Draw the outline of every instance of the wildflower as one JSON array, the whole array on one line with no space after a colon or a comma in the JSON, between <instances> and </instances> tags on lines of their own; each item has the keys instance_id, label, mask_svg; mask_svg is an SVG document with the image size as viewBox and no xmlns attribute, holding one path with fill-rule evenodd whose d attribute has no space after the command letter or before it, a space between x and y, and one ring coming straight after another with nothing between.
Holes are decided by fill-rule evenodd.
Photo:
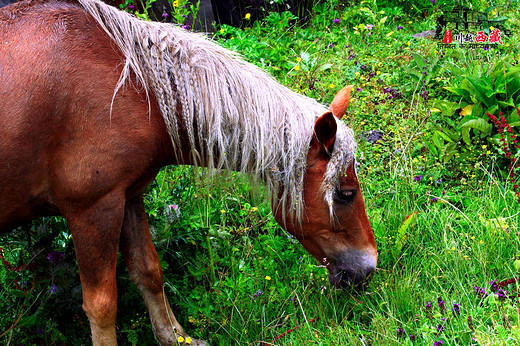
<instances>
[{"instance_id":1,"label":"wildflower","mask_svg":"<svg viewBox=\"0 0 520 346\"><path fill-rule=\"evenodd\" d=\"M179 336L177 340L179 343L183 343L185 340L183 336Z\"/></svg>"},{"instance_id":2,"label":"wildflower","mask_svg":"<svg viewBox=\"0 0 520 346\"><path fill-rule=\"evenodd\" d=\"M486 296L486 294L484 288L480 288L482 287L475 286L474 289L475 292L479 298L482 298Z\"/></svg>"},{"instance_id":3,"label":"wildflower","mask_svg":"<svg viewBox=\"0 0 520 346\"><path fill-rule=\"evenodd\" d=\"M420 181L422 179L421 175L416 175L418 176L414 176L414 180L416 181Z\"/></svg>"},{"instance_id":4,"label":"wildflower","mask_svg":"<svg viewBox=\"0 0 520 346\"><path fill-rule=\"evenodd\" d=\"M436 1L437 0L430 0L430 2L434 4Z\"/></svg>"},{"instance_id":5,"label":"wildflower","mask_svg":"<svg viewBox=\"0 0 520 346\"><path fill-rule=\"evenodd\" d=\"M55 293L57 290L57 286L53 284L49 290L50 293Z\"/></svg>"},{"instance_id":6,"label":"wildflower","mask_svg":"<svg viewBox=\"0 0 520 346\"><path fill-rule=\"evenodd\" d=\"M372 30L374 26L375 25L370 24L366 24L368 25L365 25L365 29L370 30Z\"/></svg>"},{"instance_id":7,"label":"wildflower","mask_svg":"<svg viewBox=\"0 0 520 346\"><path fill-rule=\"evenodd\" d=\"M165 19L166 19L170 16L169 15L165 10L162 14L162 18Z\"/></svg>"},{"instance_id":8,"label":"wildflower","mask_svg":"<svg viewBox=\"0 0 520 346\"><path fill-rule=\"evenodd\" d=\"M51 263L58 264L64 260L65 258L65 253L57 251L53 251L48 254L47 258Z\"/></svg>"},{"instance_id":9,"label":"wildflower","mask_svg":"<svg viewBox=\"0 0 520 346\"><path fill-rule=\"evenodd\" d=\"M351 61L354 57L355 59L355 55L352 54L348 56L348 60Z\"/></svg>"},{"instance_id":10,"label":"wildflower","mask_svg":"<svg viewBox=\"0 0 520 346\"><path fill-rule=\"evenodd\" d=\"M192 340L190 337L186 337L185 339L185 343L187 344L191 344Z\"/></svg>"},{"instance_id":11,"label":"wildflower","mask_svg":"<svg viewBox=\"0 0 520 346\"><path fill-rule=\"evenodd\" d=\"M506 291L501 288L499 288L496 293L495 293L497 297L500 301L504 301L507 297L507 291Z\"/></svg>"},{"instance_id":12,"label":"wildflower","mask_svg":"<svg viewBox=\"0 0 520 346\"><path fill-rule=\"evenodd\" d=\"M331 42L328 46L328 48L333 48L334 46L333 42L332 44Z\"/></svg>"},{"instance_id":13,"label":"wildflower","mask_svg":"<svg viewBox=\"0 0 520 346\"><path fill-rule=\"evenodd\" d=\"M441 346L445 343L443 341L439 340L433 343L435 344L432 345L437 346Z\"/></svg>"},{"instance_id":14,"label":"wildflower","mask_svg":"<svg viewBox=\"0 0 520 346\"><path fill-rule=\"evenodd\" d=\"M439 324L436 326L436 329L439 334L440 333L444 331L445 331L445 327L443 325Z\"/></svg>"},{"instance_id":15,"label":"wildflower","mask_svg":"<svg viewBox=\"0 0 520 346\"><path fill-rule=\"evenodd\" d=\"M339 24L340 20L337 18L336 17L333 21L334 24Z\"/></svg>"},{"instance_id":16,"label":"wildflower","mask_svg":"<svg viewBox=\"0 0 520 346\"><path fill-rule=\"evenodd\" d=\"M375 81L379 84L383 84L384 82L384 80L380 78Z\"/></svg>"},{"instance_id":17,"label":"wildflower","mask_svg":"<svg viewBox=\"0 0 520 346\"><path fill-rule=\"evenodd\" d=\"M403 28L404 27L399 25L397 28L397 30L402 30Z\"/></svg>"},{"instance_id":18,"label":"wildflower","mask_svg":"<svg viewBox=\"0 0 520 346\"><path fill-rule=\"evenodd\" d=\"M356 88L355 91L358 92L362 91L362 88Z\"/></svg>"},{"instance_id":19,"label":"wildflower","mask_svg":"<svg viewBox=\"0 0 520 346\"><path fill-rule=\"evenodd\" d=\"M245 15L245 19L248 20L251 18L251 14L250 13L246 13Z\"/></svg>"},{"instance_id":20,"label":"wildflower","mask_svg":"<svg viewBox=\"0 0 520 346\"><path fill-rule=\"evenodd\" d=\"M416 342L416 337L413 335L409 335L410 341L414 342L415 340Z\"/></svg>"},{"instance_id":21,"label":"wildflower","mask_svg":"<svg viewBox=\"0 0 520 346\"><path fill-rule=\"evenodd\" d=\"M178 0L174 0L173 2L173 6L176 7L180 6L179 5L179 1Z\"/></svg>"},{"instance_id":22,"label":"wildflower","mask_svg":"<svg viewBox=\"0 0 520 346\"><path fill-rule=\"evenodd\" d=\"M220 34L224 34L225 30L222 28L221 30L220 28L220 32L219 30Z\"/></svg>"},{"instance_id":23,"label":"wildflower","mask_svg":"<svg viewBox=\"0 0 520 346\"><path fill-rule=\"evenodd\" d=\"M251 209L253 212L258 211L258 208L256 207L252 207L252 209Z\"/></svg>"},{"instance_id":24,"label":"wildflower","mask_svg":"<svg viewBox=\"0 0 520 346\"><path fill-rule=\"evenodd\" d=\"M265 279L266 280L270 281L271 279L271 277L270 276L266 276Z\"/></svg>"},{"instance_id":25,"label":"wildflower","mask_svg":"<svg viewBox=\"0 0 520 346\"><path fill-rule=\"evenodd\" d=\"M380 75L382 73L379 71L380 70L376 71L376 75Z\"/></svg>"},{"instance_id":26,"label":"wildflower","mask_svg":"<svg viewBox=\"0 0 520 346\"><path fill-rule=\"evenodd\" d=\"M460 314L460 303L455 303L454 301L452 311L455 317L459 316Z\"/></svg>"},{"instance_id":27,"label":"wildflower","mask_svg":"<svg viewBox=\"0 0 520 346\"><path fill-rule=\"evenodd\" d=\"M219 211L223 214L227 212L223 209L222 209Z\"/></svg>"},{"instance_id":28,"label":"wildflower","mask_svg":"<svg viewBox=\"0 0 520 346\"><path fill-rule=\"evenodd\" d=\"M467 318L468 329L469 328L472 332L474 329L473 321L471 316L470 314Z\"/></svg>"},{"instance_id":29,"label":"wildflower","mask_svg":"<svg viewBox=\"0 0 520 346\"><path fill-rule=\"evenodd\" d=\"M440 177L437 181L436 179L436 184L441 184L442 183L442 179Z\"/></svg>"},{"instance_id":30,"label":"wildflower","mask_svg":"<svg viewBox=\"0 0 520 346\"><path fill-rule=\"evenodd\" d=\"M186 30L191 30L191 25L190 24L186 24L181 27Z\"/></svg>"},{"instance_id":31,"label":"wildflower","mask_svg":"<svg viewBox=\"0 0 520 346\"><path fill-rule=\"evenodd\" d=\"M440 298L442 297L438 297L438 305L440 309L442 314L444 314L446 309L445 304L445 302Z\"/></svg>"},{"instance_id":32,"label":"wildflower","mask_svg":"<svg viewBox=\"0 0 520 346\"><path fill-rule=\"evenodd\" d=\"M260 289L251 297L254 299L258 298L257 297L263 293Z\"/></svg>"},{"instance_id":33,"label":"wildflower","mask_svg":"<svg viewBox=\"0 0 520 346\"><path fill-rule=\"evenodd\" d=\"M398 328L397 331L397 335L398 337L402 337L405 336L405 330L402 328Z\"/></svg>"}]
</instances>

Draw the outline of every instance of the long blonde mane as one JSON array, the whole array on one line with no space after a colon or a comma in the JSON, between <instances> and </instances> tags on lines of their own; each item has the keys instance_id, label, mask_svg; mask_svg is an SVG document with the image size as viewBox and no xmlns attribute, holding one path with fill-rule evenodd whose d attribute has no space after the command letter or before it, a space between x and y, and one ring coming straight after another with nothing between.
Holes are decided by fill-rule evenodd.
<instances>
[{"instance_id":1,"label":"long blonde mane","mask_svg":"<svg viewBox=\"0 0 520 346\"><path fill-rule=\"evenodd\" d=\"M193 162L211 169L227 169L250 173L264 179L276 206L288 211L300 222L304 216L303 187L307 155L312 137L315 119L328 110L316 101L298 94L281 85L266 73L229 51L198 34L191 33L174 25L140 20L129 14L109 6L98 0L77 0L81 5L99 24L113 40L126 59L123 71L115 92L123 86L132 72L148 92L152 91L157 101L176 152L181 156L178 122L179 116L188 134ZM334 151L323 182L322 191L332 213L332 196L335 184L353 157L355 143L351 130L338 120L338 129ZM182 114L177 114L178 104L182 107Z\"/></svg>"}]
</instances>

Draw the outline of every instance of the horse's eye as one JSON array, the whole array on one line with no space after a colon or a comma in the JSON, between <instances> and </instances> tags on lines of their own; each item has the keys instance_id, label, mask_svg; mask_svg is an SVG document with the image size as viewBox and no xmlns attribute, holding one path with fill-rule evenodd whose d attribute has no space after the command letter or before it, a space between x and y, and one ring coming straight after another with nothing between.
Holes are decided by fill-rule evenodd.
<instances>
[{"instance_id":1,"label":"horse's eye","mask_svg":"<svg viewBox=\"0 0 520 346\"><path fill-rule=\"evenodd\" d=\"M335 192L335 199L338 203L343 204L350 204L354 199L356 195L357 191L358 190L352 189L346 189L342 190L338 188Z\"/></svg>"}]
</instances>

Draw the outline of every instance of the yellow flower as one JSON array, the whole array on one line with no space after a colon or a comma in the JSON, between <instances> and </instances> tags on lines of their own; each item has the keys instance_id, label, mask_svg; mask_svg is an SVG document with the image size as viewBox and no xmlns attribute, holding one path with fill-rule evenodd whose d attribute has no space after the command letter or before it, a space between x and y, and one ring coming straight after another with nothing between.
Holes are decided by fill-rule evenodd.
<instances>
[{"instance_id":1,"label":"yellow flower","mask_svg":"<svg viewBox=\"0 0 520 346\"><path fill-rule=\"evenodd\" d=\"M454 247L452 247L451 250L454 251L457 249Z\"/></svg>"},{"instance_id":2,"label":"yellow flower","mask_svg":"<svg viewBox=\"0 0 520 346\"><path fill-rule=\"evenodd\" d=\"M176 7L180 6L179 5L179 1L178 0L174 0L173 2L173 6Z\"/></svg>"},{"instance_id":3,"label":"yellow flower","mask_svg":"<svg viewBox=\"0 0 520 346\"><path fill-rule=\"evenodd\" d=\"M409 47L411 43L409 40L407 44Z\"/></svg>"},{"instance_id":4,"label":"yellow flower","mask_svg":"<svg viewBox=\"0 0 520 346\"><path fill-rule=\"evenodd\" d=\"M484 244L484 243L481 239L479 242L480 244Z\"/></svg>"},{"instance_id":5,"label":"yellow flower","mask_svg":"<svg viewBox=\"0 0 520 346\"><path fill-rule=\"evenodd\" d=\"M225 30L224 29L220 29L220 33L223 34L224 34Z\"/></svg>"},{"instance_id":6,"label":"yellow flower","mask_svg":"<svg viewBox=\"0 0 520 346\"><path fill-rule=\"evenodd\" d=\"M254 211L258 211L258 208L256 207L252 207L252 209L250 210Z\"/></svg>"},{"instance_id":7,"label":"yellow flower","mask_svg":"<svg viewBox=\"0 0 520 346\"><path fill-rule=\"evenodd\" d=\"M329 86L330 90L331 89L335 88L335 86L332 82Z\"/></svg>"},{"instance_id":8,"label":"yellow flower","mask_svg":"<svg viewBox=\"0 0 520 346\"><path fill-rule=\"evenodd\" d=\"M245 19L250 19L251 18L251 14L250 13L246 13L245 15Z\"/></svg>"},{"instance_id":9,"label":"yellow flower","mask_svg":"<svg viewBox=\"0 0 520 346\"><path fill-rule=\"evenodd\" d=\"M299 65L296 65L294 68L294 70L298 71L300 69Z\"/></svg>"},{"instance_id":10,"label":"yellow flower","mask_svg":"<svg viewBox=\"0 0 520 346\"><path fill-rule=\"evenodd\" d=\"M300 57L297 57L296 59L299 63L302 59Z\"/></svg>"},{"instance_id":11,"label":"yellow flower","mask_svg":"<svg viewBox=\"0 0 520 346\"><path fill-rule=\"evenodd\" d=\"M433 177L430 177L429 180L432 181L433 179Z\"/></svg>"},{"instance_id":12,"label":"yellow flower","mask_svg":"<svg viewBox=\"0 0 520 346\"><path fill-rule=\"evenodd\" d=\"M496 15L498 13L496 11L492 11L492 15Z\"/></svg>"},{"instance_id":13,"label":"yellow flower","mask_svg":"<svg viewBox=\"0 0 520 346\"><path fill-rule=\"evenodd\" d=\"M491 150L490 152L489 150L485 153L489 155L490 153L491 155Z\"/></svg>"},{"instance_id":14,"label":"yellow flower","mask_svg":"<svg viewBox=\"0 0 520 346\"><path fill-rule=\"evenodd\" d=\"M226 212L223 208L221 211L221 213L225 213Z\"/></svg>"},{"instance_id":15,"label":"yellow flower","mask_svg":"<svg viewBox=\"0 0 520 346\"><path fill-rule=\"evenodd\" d=\"M487 147L487 145L482 145L482 149L486 149Z\"/></svg>"},{"instance_id":16,"label":"yellow flower","mask_svg":"<svg viewBox=\"0 0 520 346\"><path fill-rule=\"evenodd\" d=\"M177 340L179 343L183 343L185 341L184 337L180 336L179 336Z\"/></svg>"},{"instance_id":17,"label":"yellow flower","mask_svg":"<svg viewBox=\"0 0 520 346\"><path fill-rule=\"evenodd\" d=\"M187 344L191 344L192 340L190 337L187 337L185 340L185 341Z\"/></svg>"},{"instance_id":18,"label":"yellow flower","mask_svg":"<svg viewBox=\"0 0 520 346\"><path fill-rule=\"evenodd\" d=\"M492 26L490 26L490 30L493 30L496 29Z\"/></svg>"},{"instance_id":19,"label":"yellow flower","mask_svg":"<svg viewBox=\"0 0 520 346\"><path fill-rule=\"evenodd\" d=\"M376 75L380 75L382 73L379 71L380 70L376 71Z\"/></svg>"},{"instance_id":20,"label":"yellow flower","mask_svg":"<svg viewBox=\"0 0 520 346\"><path fill-rule=\"evenodd\" d=\"M270 276L266 276L265 279L265 280L269 280L267 281L271 280L271 277Z\"/></svg>"}]
</instances>

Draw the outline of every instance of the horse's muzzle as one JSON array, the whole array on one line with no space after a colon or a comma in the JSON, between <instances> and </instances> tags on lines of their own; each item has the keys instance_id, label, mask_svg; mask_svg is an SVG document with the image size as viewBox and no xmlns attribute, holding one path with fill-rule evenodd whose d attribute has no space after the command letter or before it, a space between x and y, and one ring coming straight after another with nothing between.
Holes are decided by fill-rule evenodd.
<instances>
[{"instance_id":1,"label":"horse's muzzle","mask_svg":"<svg viewBox=\"0 0 520 346\"><path fill-rule=\"evenodd\" d=\"M360 288L363 284L367 282L376 268L377 259L376 256L370 256L358 250L351 250L348 254L341 256L341 260L334 262L329 268L329 280L331 284L339 288Z\"/></svg>"}]
</instances>

